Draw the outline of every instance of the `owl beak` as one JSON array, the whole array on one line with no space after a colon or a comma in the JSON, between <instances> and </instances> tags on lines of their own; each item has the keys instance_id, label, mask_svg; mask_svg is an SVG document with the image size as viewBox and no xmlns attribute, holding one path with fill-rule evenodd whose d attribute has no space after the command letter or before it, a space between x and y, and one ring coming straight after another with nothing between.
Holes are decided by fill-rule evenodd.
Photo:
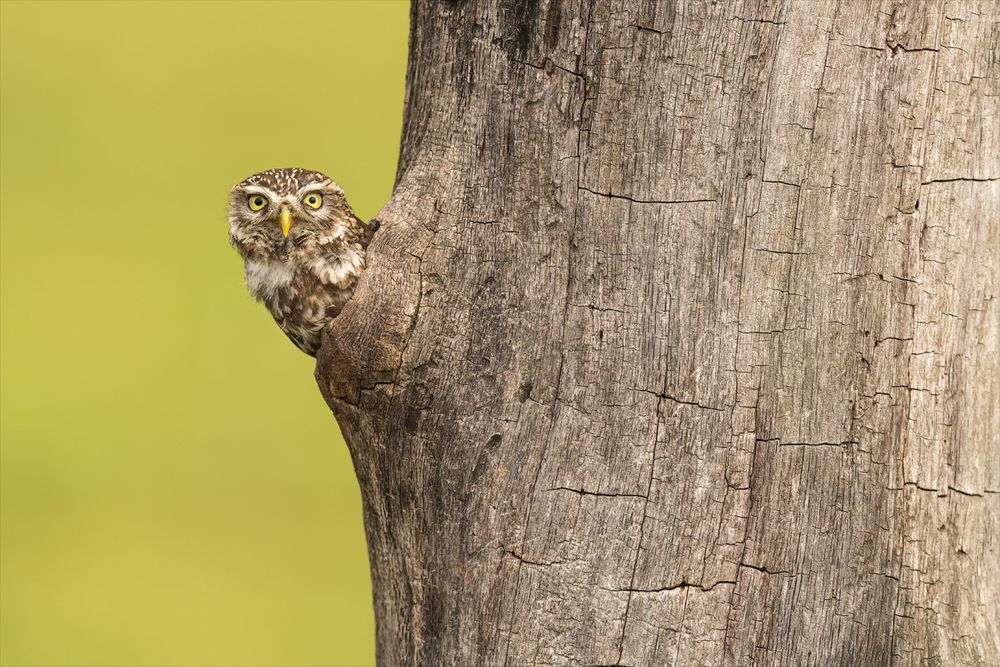
<instances>
[{"instance_id":1,"label":"owl beak","mask_svg":"<svg viewBox=\"0 0 1000 667\"><path fill-rule=\"evenodd\" d=\"M280 223L283 234L286 239L292 224L292 212L287 208L282 208L280 216Z\"/></svg>"}]
</instances>

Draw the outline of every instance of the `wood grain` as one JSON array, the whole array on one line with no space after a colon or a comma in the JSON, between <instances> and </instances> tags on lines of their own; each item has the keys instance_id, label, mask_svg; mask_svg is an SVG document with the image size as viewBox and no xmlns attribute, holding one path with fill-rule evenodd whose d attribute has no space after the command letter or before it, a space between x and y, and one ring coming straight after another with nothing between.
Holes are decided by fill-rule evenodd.
<instances>
[{"instance_id":1,"label":"wood grain","mask_svg":"<svg viewBox=\"0 0 1000 667\"><path fill-rule=\"evenodd\" d=\"M1000 665L1000 379L1000 6L994 1L819 0L696 2L668 0L414 0L406 106L398 185L369 253L369 267L353 300L328 327L316 379L348 439L361 485L375 592L381 665Z\"/></svg>"}]
</instances>

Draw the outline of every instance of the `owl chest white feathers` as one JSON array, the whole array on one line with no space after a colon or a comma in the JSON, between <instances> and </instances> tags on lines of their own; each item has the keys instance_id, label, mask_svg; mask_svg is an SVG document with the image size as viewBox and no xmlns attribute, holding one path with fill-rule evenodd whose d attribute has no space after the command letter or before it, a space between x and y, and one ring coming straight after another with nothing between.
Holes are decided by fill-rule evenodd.
<instances>
[{"instance_id":1,"label":"owl chest white feathers","mask_svg":"<svg viewBox=\"0 0 1000 667\"><path fill-rule=\"evenodd\" d=\"M248 260L245 266L245 273L248 289L256 298L273 298L279 290L286 288L290 285L295 276L295 269L287 263L272 261L262 261Z\"/></svg>"},{"instance_id":2,"label":"owl chest white feathers","mask_svg":"<svg viewBox=\"0 0 1000 667\"><path fill-rule=\"evenodd\" d=\"M291 286L296 277L296 265L290 262L249 260L245 266L245 273L248 289L258 299L273 300L284 290ZM364 260L361 254L352 249L346 248L334 255L321 255L303 268L322 284L337 288L349 287L364 267Z\"/></svg>"}]
</instances>

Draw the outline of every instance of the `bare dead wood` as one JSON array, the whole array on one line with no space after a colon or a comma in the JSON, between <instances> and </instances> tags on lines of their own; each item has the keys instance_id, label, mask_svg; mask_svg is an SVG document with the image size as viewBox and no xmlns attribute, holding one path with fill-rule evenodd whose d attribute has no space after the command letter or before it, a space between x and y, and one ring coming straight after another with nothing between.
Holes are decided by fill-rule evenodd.
<instances>
[{"instance_id":1,"label":"bare dead wood","mask_svg":"<svg viewBox=\"0 0 1000 667\"><path fill-rule=\"evenodd\" d=\"M694 2L668 0L415 0L399 185L383 212L366 275L354 299L328 329L316 377L349 442L363 494L375 593L379 659L385 665L1000 664L1000 452L1000 314L997 302L1000 226L1000 7L996 1L820 0Z\"/></svg>"}]
</instances>

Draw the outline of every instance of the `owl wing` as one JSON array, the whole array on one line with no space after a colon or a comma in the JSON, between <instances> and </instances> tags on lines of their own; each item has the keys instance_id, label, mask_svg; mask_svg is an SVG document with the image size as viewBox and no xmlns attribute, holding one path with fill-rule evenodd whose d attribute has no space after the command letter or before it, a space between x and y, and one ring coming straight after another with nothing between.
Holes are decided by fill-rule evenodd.
<instances>
[{"instance_id":1,"label":"owl wing","mask_svg":"<svg viewBox=\"0 0 1000 667\"><path fill-rule=\"evenodd\" d=\"M321 285L337 288L352 286L356 281L358 276L365 266L363 249L356 244L344 243L339 243L333 247L326 249L318 254L310 266L310 271L319 281Z\"/></svg>"}]
</instances>

